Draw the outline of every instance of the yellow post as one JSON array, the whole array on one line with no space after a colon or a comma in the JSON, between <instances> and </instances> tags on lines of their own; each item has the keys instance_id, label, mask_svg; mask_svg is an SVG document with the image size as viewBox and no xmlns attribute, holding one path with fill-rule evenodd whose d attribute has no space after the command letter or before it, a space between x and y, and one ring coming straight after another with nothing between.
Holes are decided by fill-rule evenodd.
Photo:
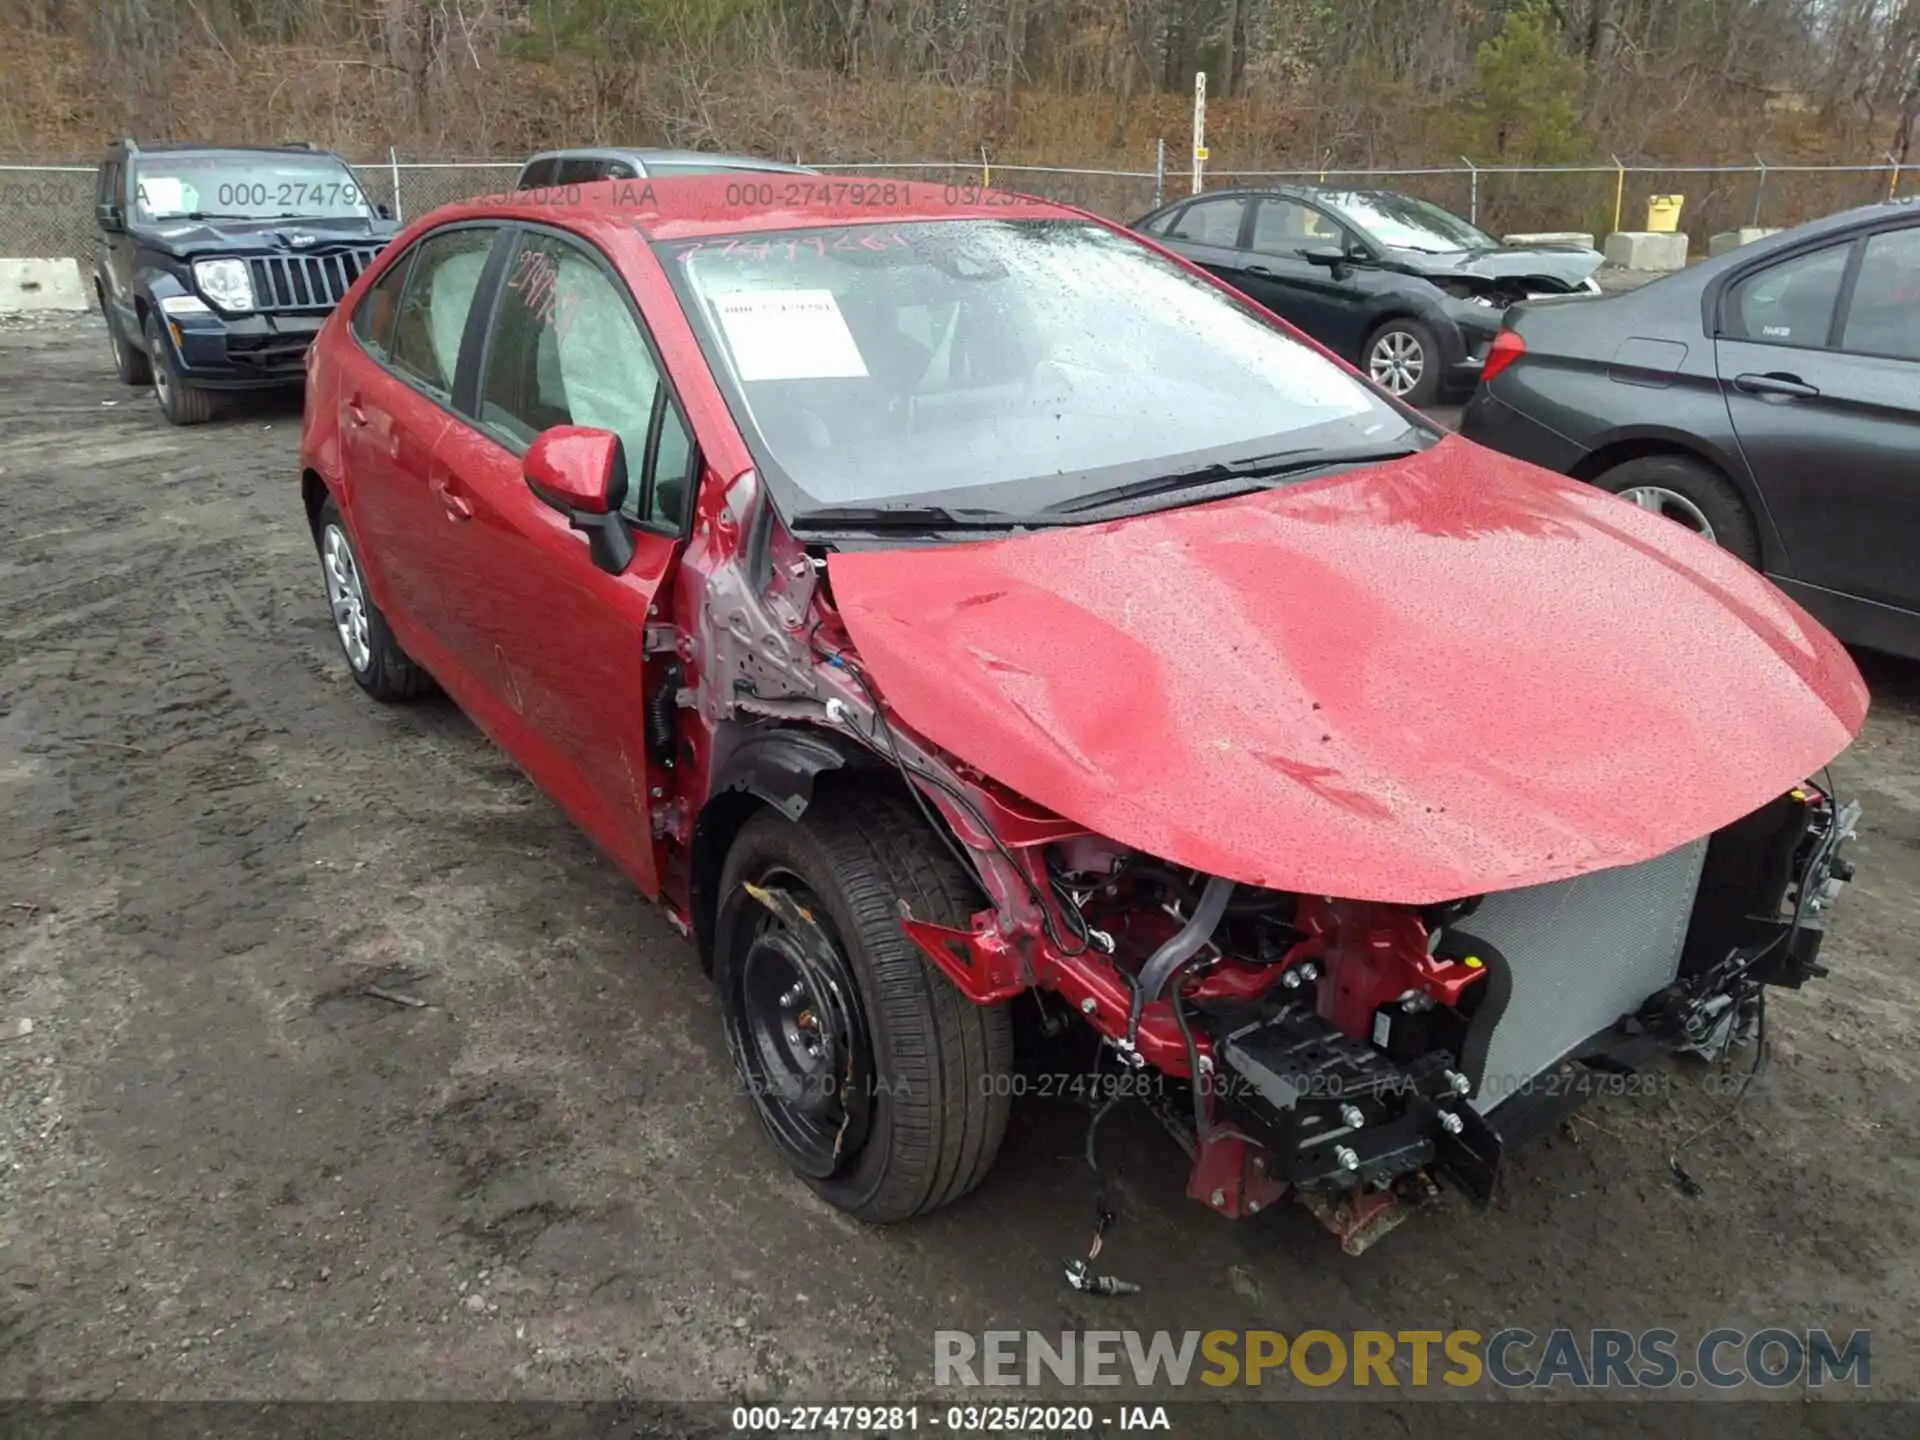
<instances>
[{"instance_id":1,"label":"yellow post","mask_svg":"<svg viewBox=\"0 0 1920 1440\"><path fill-rule=\"evenodd\" d=\"M1613 231L1619 232L1623 205L1625 168L1618 160L1617 156L1612 156L1617 172L1615 205L1613 221Z\"/></svg>"},{"instance_id":2,"label":"yellow post","mask_svg":"<svg viewBox=\"0 0 1920 1440\"><path fill-rule=\"evenodd\" d=\"M986 148L983 144L980 151L982 159L981 189L990 188L990 172Z\"/></svg>"},{"instance_id":3,"label":"yellow post","mask_svg":"<svg viewBox=\"0 0 1920 1440\"><path fill-rule=\"evenodd\" d=\"M1891 201L1895 196L1902 167L1902 163L1889 152L1886 157L1891 163L1891 170L1886 198Z\"/></svg>"}]
</instances>

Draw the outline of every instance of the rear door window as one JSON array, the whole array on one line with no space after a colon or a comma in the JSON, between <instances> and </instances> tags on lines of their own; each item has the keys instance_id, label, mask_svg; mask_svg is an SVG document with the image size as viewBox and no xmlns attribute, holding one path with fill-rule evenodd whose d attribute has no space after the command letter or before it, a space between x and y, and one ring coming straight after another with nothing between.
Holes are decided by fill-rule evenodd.
<instances>
[{"instance_id":1,"label":"rear door window","mask_svg":"<svg viewBox=\"0 0 1920 1440\"><path fill-rule=\"evenodd\" d=\"M444 402L450 401L464 330L497 229L491 227L470 227L431 234L417 244L393 327L390 354L391 363L420 389Z\"/></svg>"},{"instance_id":2,"label":"rear door window","mask_svg":"<svg viewBox=\"0 0 1920 1440\"><path fill-rule=\"evenodd\" d=\"M1169 237L1199 244L1223 248L1237 248L1247 203L1244 197L1195 202L1182 211L1169 233Z\"/></svg>"},{"instance_id":3,"label":"rear door window","mask_svg":"<svg viewBox=\"0 0 1920 1440\"><path fill-rule=\"evenodd\" d=\"M554 183L560 187L593 183L608 179L633 178L632 168L618 161L605 158L573 157L561 161Z\"/></svg>"},{"instance_id":4,"label":"rear door window","mask_svg":"<svg viewBox=\"0 0 1920 1440\"><path fill-rule=\"evenodd\" d=\"M1872 235L1866 242L1857 278L1850 299L1839 348L1852 353L1920 361L1920 226Z\"/></svg>"},{"instance_id":5,"label":"rear door window","mask_svg":"<svg viewBox=\"0 0 1920 1440\"><path fill-rule=\"evenodd\" d=\"M524 168L517 183L517 188L521 190L546 187L552 184L558 161L555 157L542 157L529 162Z\"/></svg>"},{"instance_id":6,"label":"rear door window","mask_svg":"<svg viewBox=\"0 0 1920 1440\"><path fill-rule=\"evenodd\" d=\"M1826 348L1830 337L1840 290L1854 246L1849 241L1787 259L1741 278L1730 288L1723 314L1724 331L1730 338L1800 348Z\"/></svg>"}]
</instances>

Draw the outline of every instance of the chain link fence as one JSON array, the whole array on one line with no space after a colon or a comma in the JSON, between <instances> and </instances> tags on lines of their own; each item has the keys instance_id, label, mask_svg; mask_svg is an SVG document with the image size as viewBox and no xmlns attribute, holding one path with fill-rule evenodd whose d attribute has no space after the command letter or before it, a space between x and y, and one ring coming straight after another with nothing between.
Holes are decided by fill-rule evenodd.
<instances>
[{"instance_id":1,"label":"chain link fence","mask_svg":"<svg viewBox=\"0 0 1920 1440\"><path fill-rule=\"evenodd\" d=\"M1495 232L1571 230L1602 236L1615 228L1642 229L1652 196L1685 195L1680 222L1703 254L1708 235L1745 225L1785 226L1890 196L1920 193L1920 168L1895 164L1658 166L1617 164L1561 167L1480 166L1464 160L1459 165L1392 169L1206 169L1206 188L1287 183L1345 184L1401 190L1431 200ZM1136 170L1022 163L913 161L818 165L823 172L885 175L957 187L987 186L1075 205L1120 221L1132 221L1160 202L1192 191L1191 169L1184 153L1162 143L1153 168ZM0 163L0 257L89 257L95 252L94 166L88 163ZM352 163L368 195L409 220L447 203L510 189L521 160L408 161L391 154Z\"/></svg>"}]
</instances>

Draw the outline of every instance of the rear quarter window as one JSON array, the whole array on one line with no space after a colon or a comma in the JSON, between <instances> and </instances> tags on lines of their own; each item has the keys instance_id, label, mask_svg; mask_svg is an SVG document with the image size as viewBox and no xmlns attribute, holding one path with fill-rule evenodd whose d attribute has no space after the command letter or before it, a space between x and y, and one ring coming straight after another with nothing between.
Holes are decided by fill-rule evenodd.
<instances>
[{"instance_id":1,"label":"rear quarter window","mask_svg":"<svg viewBox=\"0 0 1920 1440\"><path fill-rule=\"evenodd\" d=\"M1796 256L1740 277L1729 289L1723 312L1723 332L1732 338L1799 348L1825 348L1829 341L1840 290L1854 245L1851 240Z\"/></svg>"},{"instance_id":2,"label":"rear quarter window","mask_svg":"<svg viewBox=\"0 0 1920 1440\"><path fill-rule=\"evenodd\" d=\"M385 360L388 356L401 297L415 249L411 249L387 268L356 306L350 325L352 332L367 350Z\"/></svg>"}]
</instances>

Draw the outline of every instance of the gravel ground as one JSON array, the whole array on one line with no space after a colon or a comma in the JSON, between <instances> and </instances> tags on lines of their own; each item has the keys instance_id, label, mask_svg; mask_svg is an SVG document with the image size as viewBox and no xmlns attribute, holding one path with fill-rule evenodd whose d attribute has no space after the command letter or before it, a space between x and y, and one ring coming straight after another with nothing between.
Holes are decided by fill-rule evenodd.
<instances>
[{"instance_id":1,"label":"gravel ground","mask_svg":"<svg viewBox=\"0 0 1920 1440\"><path fill-rule=\"evenodd\" d=\"M1858 873L1827 949L1833 977L1772 1007L1773 1061L1734 1114L1688 1153L1705 1193L1682 1195L1666 1169L1671 1146L1725 1107L1689 1070L1657 1094L1605 1097L1519 1159L1490 1210L1452 1196L1355 1260L1293 1205L1234 1225L1182 1199L1183 1160L1143 1116L1117 1111L1102 1142L1120 1172L1103 1264L1143 1289L1108 1301L1068 1292L1059 1262L1087 1245L1093 1193L1078 1159L1086 1113L1070 1101L1022 1101L995 1174L969 1201L906 1229L868 1230L825 1207L779 1166L736 1089L693 950L451 706L374 707L350 683L336 650L296 492L297 404L252 404L198 431L168 428L147 394L118 386L94 316L0 327L0 1036L0 1320L0 1395L70 1398L864 1398L928 1396L936 1328L1402 1328L1811 1326L1873 1329L1873 1396L1919 1398L1920 1228L1920 978L1920 669L1866 658L1876 701L1865 734L1836 770L1866 803ZM1273 1433L1274 1422L1242 1403L1192 1433ZM419 1009L366 995L369 983L428 1002Z\"/></svg>"}]
</instances>

